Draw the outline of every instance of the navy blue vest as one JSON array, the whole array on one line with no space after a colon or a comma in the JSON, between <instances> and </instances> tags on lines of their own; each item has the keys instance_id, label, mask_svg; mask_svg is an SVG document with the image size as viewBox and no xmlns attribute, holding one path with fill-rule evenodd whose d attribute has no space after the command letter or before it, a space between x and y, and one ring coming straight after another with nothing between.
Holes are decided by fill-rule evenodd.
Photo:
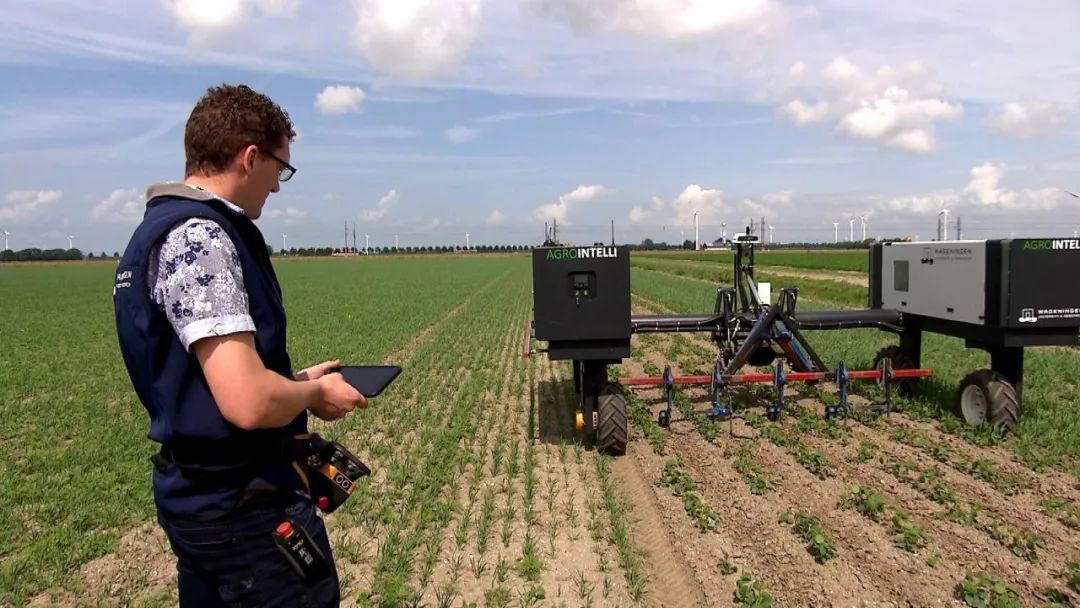
<instances>
[{"instance_id":1,"label":"navy blue vest","mask_svg":"<svg viewBox=\"0 0 1080 608\"><path fill-rule=\"evenodd\" d=\"M210 218L222 227L234 244L240 261L252 319L256 328L254 339L257 351L266 368L292 379L291 361L286 349L286 318L280 289L263 236L250 219L229 209L221 201L182 185L149 200L142 223L136 229L115 272L114 303L120 349L135 391L151 417L148 438L162 444L162 453L175 463L155 467L153 482L155 501L159 509L174 516L204 519L228 513L243 498L277 499L294 496L303 486L284 456L283 438L307 431L306 412L282 429L246 431L229 423L219 411L195 354L186 351L165 315L149 297L148 257L172 227L192 217Z\"/></svg>"}]
</instances>

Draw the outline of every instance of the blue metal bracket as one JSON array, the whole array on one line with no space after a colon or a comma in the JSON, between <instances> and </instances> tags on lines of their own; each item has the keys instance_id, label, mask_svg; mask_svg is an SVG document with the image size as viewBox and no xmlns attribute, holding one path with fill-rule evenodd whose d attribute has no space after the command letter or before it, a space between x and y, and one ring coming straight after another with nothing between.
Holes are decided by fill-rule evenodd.
<instances>
[{"instance_id":1,"label":"blue metal bracket","mask_svg":"<svg viewBox=\"0 0 1080 608\"><path fill-rule=\"evenodd\" d=\"M784 388L787 382L784 368L783 359L777 359L774 375L774 385L777 395L776 403L769 406L766 410L766 417L770 420L774 421L778 420L783 410L785 401Z\"/></svg>"},{"instance_id":2,"label":"blue metal bracket","mask_svg":"<svg viewBox=\"0 0 1080 608\"><path fill-rule=\"evenodd\" d=\"M716 361L713 366L712 387L712 395L713 407L707 411L707 415L713 418L727 419L731 418L733 410L731 403L731 397L729 393L729 402L727 407L724 406L723 399L726 383L722 377L725 370L722 366L720 361Z\"/></svg>"},{"instance_id":3,"label":"blue metal bracket","mask_svg":"<svg viewBox=\"0 0 1080 608\"><path fill-rule=\"evenodd\" d=\"M836 372L836 381L839 391L839 402L835 405L827 406L825 412L826 418L832 418L836 416L842 416L846 418L850 412L849 407L848 394L850 378L845 363L841 360L838 364Z\"/></svg>"}]
</instances>

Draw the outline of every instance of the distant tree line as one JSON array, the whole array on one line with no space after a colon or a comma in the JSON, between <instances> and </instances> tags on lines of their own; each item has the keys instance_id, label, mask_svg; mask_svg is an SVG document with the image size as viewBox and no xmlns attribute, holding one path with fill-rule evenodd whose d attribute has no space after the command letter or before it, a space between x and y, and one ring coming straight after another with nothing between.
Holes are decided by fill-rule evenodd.
<instances>
[{"instance_id":1,"label":"distant tree line","mask_svg":"<svg viewBox=\"0 0 1080 608\"><path fill-rule=\"evenodd\" d=\"M103 251L98 254L91 252L85 254L79 249L47 249L29 248L16 251L10 250L0 251L0 263L5 262L104 260L119 260L120 252L113 252L111 256ZM433 245L429 246L371 247L369 254L374 255L469 253L511 253L530 251L531 245L478 245L467 250L459 246ZM874 238L863 241L842 241L838 243L785 243L763 244L764 248L775 249L867 249L875 242ZM362 250L325 247L311 248L293 248L284 251L287 257L310 257L349 254L363 254ZM628 244L630 250L694 250L694 242L688 239L679 244L671 244L646 238L639 244ZM269 255L281 255L280 251L268 246ZM891 238L881 242L901 242L904 238Z\"/></svg>"},{"instance_id":2,"label":"distant tree line","mask_svg":"<svg viewBox=\"0 0 1080 608\"><path fill-rule=\"evenodd\" d=\"M36 248L29 248L20 250L6 250L0 251L0 262L60 261L72 261L102 259L119 259L119 252L114 252L111 257L103 251L99 255L92 252L85 254L80 249L50 249L44 250Z\"/></svg>"},{"instance_id":3,"label":"distant tree line","mask_svg":"<svg viewBox=\"0 0 1080 608\"><path fill-rule=\"evenodd\" d=\"M631 244L628 245L629 249L634 250L658 250L662 251L669 250L694 250L694 241L691 239L684 240L682 244L671 244L664 242L655 242L651 239L647 238L637 245ZM598 244L605 245L603 242Z\"/></svg>"},{"instance_id":4,"label":"distant tree line","mask_svg":"<svg viewBox=\"0 0 1080 608\"><path fill-rule=\"evenodd\" d=\"M463 253L507 253L528 251L532 247L524 245L477 245L467 250L460 246L434 245L432 246L373 247L369 249L369 255L420 254ZM301 257L324 256L347 254L355 254L364 255L363 249L346 248L348 249L323 247L319 248L299 248L291 247L284 251L284 255L288 257ZM281 251L268 246L269 255L281 255Z\"/></svg>"},{"instance_id":5,"label":"distant tree line","mask_svg":"<svg viewBox=\"0 0 1080 608\"><path fill-rule=\"evenodd\" d=\"M0 251L0 262L67 261L96 260L119 260L120 252L114 252L110 257L104 250L98 254L91 252L85 254L79 249L47 249L29 248L15 251L11 250ZM529 251L532 247L525 245L478 245L467 250L459 246L430 246L376 247L370 249L371 255L463 253L508 253ZM363 255L362 251L347 249L326 247L310 248L293 248L288 249L285 254L290 257L307 257L339 255L345 252ZM281 255L279 251L268 245L270 255Z\"/></svg>"},{"instance_id":6,"label":"distant tree line","mask_svg":"<svg viewBox=\"0 0 1080 608\"><path fill-rule=\"evenodd\" d=\"M477 245L469 249L456 245L418 245L399 247L371 247L368 255L458 254L463 253L496 254L528 252L532 245ZM104 252L83 254L82 249L42 249L33 247L16 251L10 249L0 252L0 261L52 261L73 260L120 259L120 252L112 252L111 256ZM773 243L763 245L771 249L864 249L875 243L874 238L864 241L841 241L837 243ZM285 253L286 257L314 257L347 254L364 255L363 249L332 247L289 247ZM693 249L693 241L688 239L682 243L658 243L649 238L639 243L626 245L637 251L670 251L674 249ZM272 255L281 255L281 251L267 244L267 251ZM887 243L906 240L897 238L882 240ZM607 243L595 243L602 246Z\"/></svg>"},{"instance_id":7,"label":"distant tree line","mask_svg":"<svg viewBox=\"0 0 1080 608\"><path fill-rule=\"evenodd\" d=\"M879 240L875 239L868 239L861 241L842 241L835 243L830 242L826 243L775 243L767 246L772 249L868 249L876 243L903 242L911 240L908 238L897 238L888 238Z\"/></svg>"},{"instance_id":8,"label":"distant tree line","mask_svg":"<svg viewBox=\"0 0 1080 608\"><path fill-rule=\"evenodd\" d=\"M875 242L903 242L910 239L898 237L879 240L869 239L862 241L842 241L835 243L812 242L758 243L758 247L772 249L835 249L839 250L862 249L869 249ZM640 243L627 245L632 250L664 251L669 250L694 250L694 240L686 240L679 244L671 244L664 242L655 242L651 239L647 238ZM716 241L710 241L703 244L710 244ZM732 242L726 241L729 246Z\"/></svg>"}]
</instances>

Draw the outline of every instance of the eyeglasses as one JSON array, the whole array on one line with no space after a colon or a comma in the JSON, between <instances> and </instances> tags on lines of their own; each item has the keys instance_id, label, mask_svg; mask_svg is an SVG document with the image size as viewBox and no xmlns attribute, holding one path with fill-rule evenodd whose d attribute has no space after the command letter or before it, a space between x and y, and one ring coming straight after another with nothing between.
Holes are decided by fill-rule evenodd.
<instances>
[{"instance_id":1,"label":"eyeglasses","mask_svg":"<svg viewBox=\"0 0 1080 608\"><path fill-rule=\"evenodd\" d=\"M288 163L270 152L260 149L265 154L275 160L283 166L280 170L278 178L280 182L287 182L296 172L296 168L292 166Z\"/></svg>"}]
</instances>

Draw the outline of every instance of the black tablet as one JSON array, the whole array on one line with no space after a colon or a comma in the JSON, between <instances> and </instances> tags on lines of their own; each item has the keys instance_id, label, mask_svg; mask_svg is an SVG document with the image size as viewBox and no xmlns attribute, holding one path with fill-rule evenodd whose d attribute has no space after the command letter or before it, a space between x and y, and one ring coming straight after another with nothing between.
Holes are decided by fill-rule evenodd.
<instances>
[{"instance_id":1,"label":"black tablet","mask_svg":"<svg viewBox=\"0 0 1080 608\"><path fill-rule=\"evenodd\" d=\"M388 365L386 366L343 366L335 370L330 370L341 373L345 381L366 397L377 397L400 373L402 369L398 366Z\"/></svg>"}]
</instances>

